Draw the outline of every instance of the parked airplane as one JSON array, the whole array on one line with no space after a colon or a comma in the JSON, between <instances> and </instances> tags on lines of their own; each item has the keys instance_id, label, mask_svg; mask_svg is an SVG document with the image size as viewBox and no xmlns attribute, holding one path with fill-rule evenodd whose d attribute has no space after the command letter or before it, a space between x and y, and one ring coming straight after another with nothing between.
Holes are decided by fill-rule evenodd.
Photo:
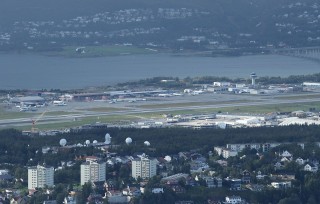
<instances>
[{"instance_id":1,"label":"parked airplane","mask_svg":"<svg viewBox=\"0 0 320 204\"><path fill-rule=\"evenodd\" d=\"M66 106L67 104L63 101L53 101L53 105L58 106Z\"/></svg>"},{"instance_id":2,"label":"parked airplane","mask_svg":"<svg viewBox=\"0 0 320 204\"><path fill-rule=\"evenodd\" d=\"M21 112L25 112L30 110L30 107L24 106L20 107L19 108L20 113Z\"/></svg>"},{"instance_id":3,"label":"parked airplane","mask_svg":"<svg viewBox=\"0 0 320 204\"><path fill-rule=\"evenodd\" d=\"M171 97L173 95L171 94L158 94L159 97Z\"/></svg>"}]
</instances>

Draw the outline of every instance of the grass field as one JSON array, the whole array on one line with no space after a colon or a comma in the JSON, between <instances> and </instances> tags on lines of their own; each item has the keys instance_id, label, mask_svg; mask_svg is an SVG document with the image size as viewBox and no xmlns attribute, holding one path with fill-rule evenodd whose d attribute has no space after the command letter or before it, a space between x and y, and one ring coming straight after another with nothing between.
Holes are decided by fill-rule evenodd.
<instances>
[{"instance_id":1,"label":"grass field","mask_svg":"<svg viewBox=\"0 0 320 204\"><path fill-rule=\"evenodd\" d=\"M96 108L80 109L77 110L83 110L95 112L108 112L117 111L126 110L125 108L121 108L107 107L96 107Z\"/></svg>"},{"instance_id":2,"label":"grass field","mask_svg":"<svg viewBox=\"0 0 320 204\"><path fill-rule=\"evenodd\" d=\"M281 99L291 100L298 99L309 99L320 98L320 94L315 94L309 95L311 94L305 94L305 95L289 96L278 96L274 98Z\"/></svg>"},{"instance_id":3,"label":"grass field","mask_svg":"<svg viewBox=\"0 0 320 204\"><path fill-rule=\"evenodd\" d=\"M156 108L162 108L179 107L197 106L212 105L225 104L229 104L238 103L249 101L247 100L237 100L233 101L228 101L210 102L198 102L180 103L167 103L157 104L141 105L138 107L143 108L151 108L149 109Z\"/></svg>"},{"instance_id":4,"label":"grass field","mask_svg":"<svg viewBox=\"0 0 320 204\"><path fill-rule=\"evenodd\" d=\"M311 108L315 108L316 110L320 110L320 102L310 102L306 103L299 103L295 104L293 103L274 105L268 105L246 106L229 107L223 108L209 108L205 109L189 110L174 111L166 112L164 113L179 114L206 114L215 112L215 113L219 112L226 113L244 113L261 114L275 112L290 112L300 110L307 111Z\"/></svg>"},{"instance_id":5,"label":"grass field","mask_svg":"<svg viewBox=\"0 0 320 204\"><path fill-rule=\"evenodd\" d=\"M97 122L104 123L117 123L128 124L135 120L140 119L141 117L134 115L114 115L112 116L107 116L91 117L87 117L76 120L72 120L60 122L53 123L41 124L41 120L36 126L36 128L40 130L59 129L69 128L74 127L80 126L86 124L92 124ZM15 127L14 128L22 130L31 130L31 125L27 125L23 126Z\"/></svg>"},{"instance_id":6,"label":"grass field","mask_svg":"<svg viewBox=\"0 0 320 204\"><path fill-rule=\"evenodd\" d=\"M68 47L64 47L63 51L57 52L50 52L46 53L46 55L53 56L74 57L80 57L78 58L87 57L92 57L113 56L124 55L137 54L150 54L155 52L142 48L140 48L132 46L87 46L83 48L84 52L85 53L82 53L76 52L77 47L73 46L66 46Z\"/></svg>"},{"instance_id":7,"label":"grass field","mask_svg":"<svg viewBox=\"0 0 320 204\"><path fill-rule=\"evenodd\" d=\"M200 114L223 113L227 113L231 114L244 113L261 114L275 112L290 112L299 110L308 111L312 108L316 110L320 110L320 102L308 102L304 103L300 103L294 104L295 103L267 105L245 106L238 106L222 108L208 108L187 110L187 105L185 110L173 111L175 110L170 111L152 112L147 113L133 114L113 115L94 117L93 116L81 118L77 120L62 121L58 122L54 122L46 124L42 124L40 119L36 127L40 130L47 129L58 129L74 127L97 122L119 124L129 124L134 121L137 121L143 119L158 119L163 118L163 114L183 115L184 114ZM39 114L15 112L5 112L1 109L1 119L12 118L28 118L26 117L34 118L38 116ZM49 115L61 115L72 114L68 112L58 111L57 112L47 113ZM32 124L14 128L25 130L31 130L31 125ZM96 109L97 112L102 109ZM5 127L8 128L9 126Z\"/></svg>"},{"instance_id":8,"label":"grass field","mask_svg":"<svg viewBox=\"0 0 320 204\"><path fill-rule=\"evenodd\" d=\"M29 117L31 118L37 115L37 113L33 113L32 111L32 113L18 112L8 111L3 108L5 107L0 106L0 119L12 119L25 117Z\"/></svg>"}]
</instances>

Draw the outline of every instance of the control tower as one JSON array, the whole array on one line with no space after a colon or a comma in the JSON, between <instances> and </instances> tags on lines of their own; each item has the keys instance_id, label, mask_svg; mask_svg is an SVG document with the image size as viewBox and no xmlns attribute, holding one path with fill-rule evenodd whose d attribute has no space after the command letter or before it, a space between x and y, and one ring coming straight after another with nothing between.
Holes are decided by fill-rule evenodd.
<instances>
[{"instance_id":1,"label":"control tower","mask_svg":"<svg viewBox=\"0 0 320 204\"><path fill-rule=\"evenodd\" d=\"M254 72L250 74L250 75L252 82L252 86L255 86L255 81L257 77L256 73Z\"/></svg>"}]
</instances>

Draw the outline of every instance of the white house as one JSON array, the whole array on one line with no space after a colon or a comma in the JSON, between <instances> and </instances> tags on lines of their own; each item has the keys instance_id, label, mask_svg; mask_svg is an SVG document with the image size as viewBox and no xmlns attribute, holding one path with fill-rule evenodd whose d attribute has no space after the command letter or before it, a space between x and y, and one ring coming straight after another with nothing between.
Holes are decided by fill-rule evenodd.
<instances>
[{"instance_id":1,"label":"white house","mask_svg":"<svg viewBox=\"0 0 320 204\"><path fill-rule=\"evenodd\" d=\"M227 204L238 204L242 202L242 200L240 196L229 196L225 197L225 200Z\"/></svg>"},{"instance_id":2,"label":"white house","mask_svg":"<svg viewBox=\"0 0 320 204\"><path fill-rule=\"evenodd\" d=\"M287 150L285 152L284 150L282 154L280 154L281 157L285 157L289 158L292 157L292 153L291 155Z\"/></svg>"},{"instance_id":3,"label":"white house","mask_svg":"<svg viewBox=\"0 0 320 204\"><path fill-rule=\"evenodd\" d=\"M273 182L271 183L272 187L276 188L277 189L284 189L291 188L291 181L286 181L284 182Z\"/></svg>"},{"instance_id":4,"label":"white house","mask_svg":"<svg viewBox=\"0 0 320 204\"><path fill-rule=\"evenodd\" d=\"M152 191L152 193L156 194L163 193L164 193L164 189L162 188L153 188Z\"/></svg>"},{"instance_id":5,"label":"white house","mask_svg":"<svg viewBox=\"0 0 320 204\"><path fill-rule=\"evenodd\" d=\"M318 170L318 166L314 164L310 163L311 164L306 164L304 167L304 171L306 171L316 173Z\"/></svg>"}]
</instances>

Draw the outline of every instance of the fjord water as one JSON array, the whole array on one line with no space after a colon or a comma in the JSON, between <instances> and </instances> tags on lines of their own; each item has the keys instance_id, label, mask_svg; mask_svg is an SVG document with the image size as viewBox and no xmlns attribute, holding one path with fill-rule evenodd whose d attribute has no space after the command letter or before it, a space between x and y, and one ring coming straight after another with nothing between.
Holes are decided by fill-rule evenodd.
<instances>
[{"instance_id":1,"label":"fjord water","mask_svg":"<svg viewBox=\"0 0 320 204\"><path fill-rule=\"evenodd\" d=\"M0 54L0 89L65 89L82 88L90 86L112 85L112 84L159 76L168 76L184 78L188 76L192 77L199 76L224 76L232 78L249 78L250 72L256 72L258 76L282 76L310 74L320 72L320 63L303 59L284 56L272 55L262 55L235 57L200 57L194 56L182 57L173 56L166 54L144 55L134 55L110 57L88 58L75 58L51 57L29 54Z\"/></svg>"}]
</instances>

